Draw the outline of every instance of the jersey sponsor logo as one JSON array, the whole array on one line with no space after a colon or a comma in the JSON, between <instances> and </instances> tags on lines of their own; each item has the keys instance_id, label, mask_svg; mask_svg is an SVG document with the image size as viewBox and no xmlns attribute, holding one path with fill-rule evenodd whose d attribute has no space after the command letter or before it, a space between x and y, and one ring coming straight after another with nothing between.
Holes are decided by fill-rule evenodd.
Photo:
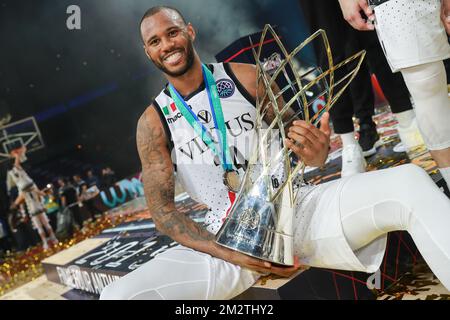
<instances>
[{"instance_id":1,"label":"jersey sponsor logo","mask_svg":"<svg viewBox=\"0 0 450 320\"><path fill-rule=\"evenodd\" d=\"M220 98L228 98L232 96L234 94L235 90L235 85L231 80L227 79L221 79L216 82L218 94L219 94Z\"/></svg>"},{"instance_id":2,"label":"jersey sponsor logo","mask_svg":"<svg viewBox=\"0 0 450 320\"><path fill-rule=\"evenodd\" d=\"M172 102L171 104L162 108L163 113L165 116L168 123L169 124L171 124L175 122L180 118L182 117L182 116L181 112L179 112L175 104L175 103Z\"/></svg>"},{"instance_id":3,"label":"jersey sponsor logo","mask_svg":"<svg viewBox=\"0 0 450 320\"><path fill-rule=\"evenodd\" d=\"M210 123L211 119L212 121L212 116L210 112L206 110L202 110L198 112L197 116L201 123L202 122L204 124Z\"/></svg>"},{"instance_id":4,"label":"jersey sponsor logo","mask_svg":"<svg viewBox=\"0 0 450 320\"><path fill-rule=\"evenodd\" d=\"M173 116L175 117L167 118L166 117L168 124L171 124L175 122L180 118L182 117L182 115L180 112L176 114Z\"/></svg>"}]
</instances>

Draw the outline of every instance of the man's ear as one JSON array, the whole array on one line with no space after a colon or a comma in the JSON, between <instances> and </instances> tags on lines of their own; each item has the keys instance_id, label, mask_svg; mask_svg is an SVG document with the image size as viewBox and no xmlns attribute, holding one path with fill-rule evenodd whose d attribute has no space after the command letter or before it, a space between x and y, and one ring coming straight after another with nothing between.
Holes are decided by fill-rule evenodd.
<instances>
[{"instance_id":1,"label":"man's ear","mask_svg":"<svg viewBox=\"0 0 450 320\"><path fill-rule=\"evenodd\" d=\"M188 23L187 27L187 31L192 41L194 41L196 37L196 33L194 28L193 27L191 23Z\"/></svg>"}]
</instances>

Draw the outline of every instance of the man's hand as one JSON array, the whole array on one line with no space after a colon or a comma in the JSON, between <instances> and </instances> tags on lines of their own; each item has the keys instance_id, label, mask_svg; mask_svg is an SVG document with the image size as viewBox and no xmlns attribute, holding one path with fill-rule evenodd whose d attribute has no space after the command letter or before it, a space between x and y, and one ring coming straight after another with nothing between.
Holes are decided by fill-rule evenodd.
<instances>
[{"instance_id":1,"label":"man's hand","mask_svg":"<svg viewBox=\"0 0 450 320\"><path fill-rule=\"evenodd\" d=\"M290 127L287 136L291 139L286 139L286 146L293 151L299 159L301 158L307 166L318 167L323 165L327 159L329 148L330 138L329 113L324 113L321 120L321 128L319 129L313 125L301 120L294 121L293 125Z\"/></svg>"},{"instance_id":2,"label":"man's hand","mask_svg":"<svg viewBox=\"0 0 450 320\"><path fill-rule=\"evenodd\" d=\"M344 18L353 28L363 31L367 31L374 30L374 26L371 22L364 20L361 15L361 11L363 11L369 20L374 20L374 14L372 8L368 4L367 0L339 0L339 1Z\"/></svg>"},{"instance_id":3,"label":"man's hand","mask_svg":"<svg viewBox=\"0 0 450 320\"><path fill-rule=\"evenodd\" d=\"M290 267L281 266L277 266L269 262L254 258L233 250L224 247L214 243L214 255L221 259L248 269L250 269L265 275L270 274L274 274L283 277L290 277L298 271L308 269L309 267L300 265L298 257L294 257L294 266Z\"/></svg>"},{"instance_id":4,"label":"man's hand","mask_svg":"<svg viewBox=\"0 0 450 320\"><path fill-rule=\"evenodd\" d=\"M441 0L441 19L446 31L449 36L450 34L450 0Z\"/></svg>"}]
</instances>

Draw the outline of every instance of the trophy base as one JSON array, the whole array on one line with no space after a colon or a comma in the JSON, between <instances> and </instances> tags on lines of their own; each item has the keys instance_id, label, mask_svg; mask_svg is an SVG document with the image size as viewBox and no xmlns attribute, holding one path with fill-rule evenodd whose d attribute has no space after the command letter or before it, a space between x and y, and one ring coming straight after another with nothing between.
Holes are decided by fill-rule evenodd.
<instances>
[{"instance_id":1,"label":"trophy base","mask_svg":"<svg viewBox=\"0 0 450 320\"><path fill-rule=\"evenodd\" d=\"M294 266L293 243L293 236L280 233L273 230L264 230L264 240L260 243L255 242L255 238L250 235L246 237L245 233L236 232L229 232L229 229L228 232L220 233L215 242L220 245L258 259L270 262L278 265L287 266Z\"/></svg>"}]
</instances>

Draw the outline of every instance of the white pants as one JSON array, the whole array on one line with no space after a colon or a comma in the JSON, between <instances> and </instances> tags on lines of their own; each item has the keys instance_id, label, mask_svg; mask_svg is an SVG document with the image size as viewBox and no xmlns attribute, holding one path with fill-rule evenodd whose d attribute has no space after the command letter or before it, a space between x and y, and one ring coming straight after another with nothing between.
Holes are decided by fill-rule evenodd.
<instances>
[{"instance_id":1,"label":"white pants","mask_svg":"<svg viewBox=\"0 0 450 320\"><path fill-rule=\"evenodd\" d=\"M341 221L345 236L351 248L357 251L389 231L404 230L409 232L426 261L447 289L450 289L450 201L437 187L424 170L414 165L405 165L395 168L365 173L324 184L325 188L317 188L317 192L323 192L320 196L321 203L334 198L339 191L339 202L330 201L334 207L330 209L340 211ZM252 286L258 278L259 274L208 255L179 245L159 255L139 268L106 287L101 294L101 299L229 299L241 293ZM295 246L300 247L301 243L294 237Z\"/></svg>"}]
</instances>

